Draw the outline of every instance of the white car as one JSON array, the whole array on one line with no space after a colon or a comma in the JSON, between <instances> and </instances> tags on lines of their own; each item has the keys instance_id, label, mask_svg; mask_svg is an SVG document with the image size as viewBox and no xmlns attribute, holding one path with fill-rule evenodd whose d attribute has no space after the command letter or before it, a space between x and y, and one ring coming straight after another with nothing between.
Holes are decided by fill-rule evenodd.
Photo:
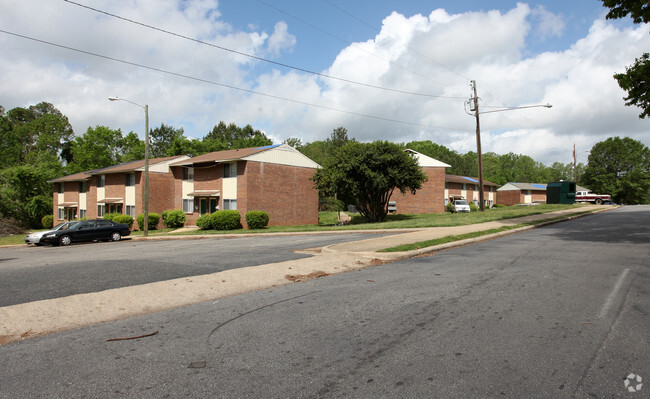
<instances>
[{"instance_id":1,"label":"white car","mask_svg":"<svg viewBox=\"0 0 650 399\"><path fill-rule=\"evenodd\" d=\"M452 213L457 212L470 212L470 207L466 200L454 200L451 207L451 211Z\"/></svg>"},{"instance_id":2,"label":"white car","mask_svg":"<svg viewBox=\"0 0 650 399\"><path fill-rule=\"evenodd\" d=\"M71 225L77 223L77 221L73 222L65 222L61 223L51 229L51 230L35 232L30 234L26 236L25 241L27 245L32 244L38 246L45 245L40 242L42 237L46 234L55 231L63 229L67 229Z\"/></svg>"}]
</instances>

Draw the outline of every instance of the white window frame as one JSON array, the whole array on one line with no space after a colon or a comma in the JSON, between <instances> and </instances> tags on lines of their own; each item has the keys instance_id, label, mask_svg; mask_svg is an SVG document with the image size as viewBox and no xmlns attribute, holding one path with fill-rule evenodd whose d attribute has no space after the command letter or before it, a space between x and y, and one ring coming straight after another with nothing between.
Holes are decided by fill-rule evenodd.
<instances>
[{"instance_id":1,"label":"white window frame","mask_svg":"<svg viewBox=\"0 0 650 399\"><path fill-rule=\"evenodd\" d=\"M87 218L87 213L86 209L79 209L79 219L86 218Z\"/></svg>"},{"instance_id":2,"label":"white window frame","mask_svg":"<svg viewBox=\"0 0 650 399\"><path fill-rule=\"evenodd\" d=\"M98 178L97 182L97 186L98 188L102 188L105 187L105 175L99 175Z\"/></svg>"},{"instance_id":3,"label":"white window frame","mask_svg":"<svg viewBox=\"0 0 650 399\"><path fill-rule=\"evenodd\" d=\"M58 219L60 220L64 220L65 218L65 209L62 207L58 207Z\"/></svg>"},{"instance_id":4,"label":"white window frame","mask_svg":"<svg viewBox=\"0 0 650 399\"><path fill-rule=\"evenodd\" d=\"M98 204L97 207L97 216L98 218L102 218L104 215L106 211L106 205L104 204Z\"/></svg>"},{"instance_id":5,"label":"white window frame","mask_svg":"<svg viewBox=\"0 0 650 399\"><path fill-rule=\"evenodd\" d=\"M194 199L192 198L184 198L182 201L182 208L184 213L193 213L194 211Z\"/></svg>"},{"instance_id":6,"label":"white window frame","mask_svg":"<svg viewBox=\"0 0 650 399\"><path fill-rule=\"evenodd\" d=\"M223 199L223 209L226 210L237 210L237 200L235 199Z\"/></svg>"}]
</instances>

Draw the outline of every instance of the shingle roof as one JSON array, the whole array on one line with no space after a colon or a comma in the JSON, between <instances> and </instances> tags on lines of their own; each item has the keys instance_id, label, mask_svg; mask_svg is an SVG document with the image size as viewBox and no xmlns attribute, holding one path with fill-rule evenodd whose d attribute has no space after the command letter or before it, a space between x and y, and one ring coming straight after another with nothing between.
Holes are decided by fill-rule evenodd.
<instances>
[{"instance_id":1,"label":"shingle roof","mask_svg":"<svg viewBox=\"0 0 650 399\"><path fill-rule=\"evenodd\" d=\"M508 184L513 186L521 190L546 190L547 184L541 183L524 183L510 182L506 184Z\"/></svg>"},{"instance_id":2,"label":"shingle roof","mask_svg":"<svg viewBox=\"0 0 650 399\"><path fill-rule=\"evenodd\" d=\"M145 160L139 160L123 163L118 165L86 172L92 175L103 174L118 173L130 171L134 171L141 168L145 167ZM182 154L177 156L168 157L152 158L149 159L149 165L160 163L172 160L176 158L182 157Z\"/></svg>"},{"instance_id":3,"label":"shingle roof","mask_svg":"<svg viewBox=\"0 0 650 399\"><path fill-rule=\"evenodd\" d=\"M171 164L171 166L191 165L193 164L210 163L230 161L238 160L256 153L262 152L272 148L278 147L281 145L272 145L268 146L248 148L218 151L201 155L185 160L177 162Z\"/></svg>"},{"instance_id":4,"label":"shingle roof","mask_svg":"<svg viewBox=\"0 0 650 399\"><path fill-rule=\"evenodd\" d=\"M49 180L48 181L48 182L53 183L68 182L77 181L83 181L91 178L90 174L87 173L89 172L81 172L77 173Z\"/></svg>"},{"instance_id":5,"label":"shingle roof","mask_svg":"<svg viewBox=\"0 0 650 399\"><path fill-rule=\"evenodd\" d=\"M463 176L446 174L445 177L445 181L448 182L461 183L478 184L479 182L478 178L474 178ZM483 182L484 186L498 186L498 185L490 181L483 179Z\"/></svg>"}]
</instances>

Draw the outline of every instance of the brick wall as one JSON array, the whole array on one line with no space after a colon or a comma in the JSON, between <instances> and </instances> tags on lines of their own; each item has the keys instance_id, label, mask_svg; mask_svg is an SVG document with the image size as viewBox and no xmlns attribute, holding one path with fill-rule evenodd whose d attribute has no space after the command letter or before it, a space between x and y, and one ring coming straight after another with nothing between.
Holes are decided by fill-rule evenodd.
<instances>
[{"instance_id":1,"label":"brick wall","mask_svg":"<svg viewBox=\"0 0 650 399\"><path fill-rule=\"evenodd\" d=\"M497 204L510 206L511 205L519 204L524 202L524 196L520 190L508 190L506 191L497 191Z\"/></svg>"},{"instance_id":2,"label":"brick wall","mask_svg":"<svg viewBox=\"0 0 650 399\"><path fill-rule=\"evenodd\" d=\"M393 193L390 201L396 201L397 213L402 214L435 213L442 213L445 211L444 202L445 180L445 168L439 167L428 167L422 169L428 179L423 183L423 187L414 195L409 192L402 194L398 190Z\"/></svg>"},{"instance_id":3,"label":"brick wall","mask_svg":"<svg viewBox=\"0 0 650 399\"><path fill-rule=\"evenodd\" d=\"M310 180L316 169L257 162L240 162L238 169L238 208L244 217L246 212L253 210L262 210L269 213L269 225L291 225L318 224L318 192L314 187L314 183Z\"/></svg>"}]
</instances>

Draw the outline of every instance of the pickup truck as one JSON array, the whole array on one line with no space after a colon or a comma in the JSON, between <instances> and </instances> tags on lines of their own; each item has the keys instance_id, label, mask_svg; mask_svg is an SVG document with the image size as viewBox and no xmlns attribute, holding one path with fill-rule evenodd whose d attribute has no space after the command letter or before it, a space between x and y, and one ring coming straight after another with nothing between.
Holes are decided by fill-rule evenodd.
<instances>
[{"instance_id":1,"label":"pickup truck","mask_svg":"<svg viewBox=\"0 0 650 399\"><path fill-rule=\"evenodd\" d=\"M451 211L452 213L459 212L470 212L470 207L466 200L462 199L458 199L453 201L451 207Z\"/></svg>"},{"instance_id":2,"label":"pickup truck","mask_svg":"<svg viewBox=\"0 0 650 399\"><path fill-rule=\"evenodd\" d=\"M577 191L575 195L575 202L587 202L594 203L599 205L605 202L611 202L611 196L607 195L595 194L589 191Z\"/></svg>"}]
</instances>

